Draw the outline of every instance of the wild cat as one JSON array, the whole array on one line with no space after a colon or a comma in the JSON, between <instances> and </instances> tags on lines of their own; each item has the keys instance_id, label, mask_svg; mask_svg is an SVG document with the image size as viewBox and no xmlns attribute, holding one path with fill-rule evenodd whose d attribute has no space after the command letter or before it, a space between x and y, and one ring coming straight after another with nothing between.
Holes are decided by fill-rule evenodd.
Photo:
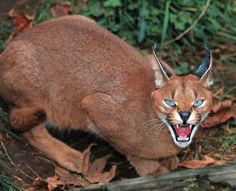
<instances>
[{"instance_id":1,"label":"wild cat","mask_svg":"<svg viewBox=\"0 0 236 191\"><path fill-rule=\"evenodd\" d=\"M58 128L77 129L90 132L95 132L120 152L127 156L128 160L133 164L139 175L143 176L160 172L166 172L175 168L178 161L176 154L181 149L189 145L199 126L209 112L212 105L212 95L208 88L210 84L209 75L212 65L212 54L205 46L206 57L195 73L184 76L176 76L172 70L156 57L154 49L154 58L151 63L137 51L122 40L96 24L93 20L82 16L67 16L48 21L40 24L19 35L9 43L0 58L0 96L10 105L10 117L11 127L22 134L30 143L34 147L43 152L62 166L72 171L81 173L84 161L81 152L73 149L53 137L47 132L46 125L51 124Z\"/></svg>"}]
</instances>

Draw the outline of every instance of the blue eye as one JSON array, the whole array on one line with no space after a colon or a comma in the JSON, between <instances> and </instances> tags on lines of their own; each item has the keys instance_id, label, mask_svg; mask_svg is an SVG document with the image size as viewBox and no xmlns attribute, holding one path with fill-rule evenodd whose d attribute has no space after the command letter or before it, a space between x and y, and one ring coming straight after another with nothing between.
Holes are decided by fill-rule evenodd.
<instances>
[{"instance_id":1,"label":"blue eye","mask_svg":"<svg viewBox=\"0 0 236 191\"><path fill-rule=\"evenodd\" d=\"M202 105L204 101L205 100L199 99L197 101L196 99L193 103L193 106L196 107L198 107Z\"/></svg>"},{"instance_id":2,"label":"blue eye","mask_svg":"<svg viewBox=\"0 0 236 191\"><path fill-rule=\"evenodd\" d=\"M176 105L174 100L168 99L166 99L164 100L166 104L170 107L175 107Z\"/></svg>"}]
</instances>

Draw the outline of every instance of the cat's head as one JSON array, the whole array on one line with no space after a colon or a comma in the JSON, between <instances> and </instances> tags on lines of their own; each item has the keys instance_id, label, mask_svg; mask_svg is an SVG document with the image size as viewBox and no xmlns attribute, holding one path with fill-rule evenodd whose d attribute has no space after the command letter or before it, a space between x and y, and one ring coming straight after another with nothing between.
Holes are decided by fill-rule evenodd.
<instances>
[{"instance_id":1,"label":"cat's head","mask_svg":"<svg viewBox=\"0 0 236 191\"><path fill-rule=\"evenodd\" d=\"M213 98L212 94L208 89L212 82L210 78L210 74L212 65L212 54L205 44L204 48L206 52L206 55L202 63L198 68L194 74L190 74L185 76L178 76L174 74L172 69L164 63L159 60L155 54L155 48L153 48L153 51L155 59L152 64L155 72L155 82L157 89L152 94L153 107L154 111L159 118L166 124L175 143L179 147L183 148L189 145L198 128L200 123L205 119L210 110L212 106Z\"/></svg>"}]
</instances>

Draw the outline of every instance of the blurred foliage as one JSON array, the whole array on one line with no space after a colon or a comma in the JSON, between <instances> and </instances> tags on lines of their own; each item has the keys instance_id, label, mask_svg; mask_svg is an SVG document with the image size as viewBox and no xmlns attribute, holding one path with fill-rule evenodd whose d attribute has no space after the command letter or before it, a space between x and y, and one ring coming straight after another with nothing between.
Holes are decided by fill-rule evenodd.
<instances>
[{"instance_id":1,"label":"blurred foliage","mask_svg":"<svg viewBox=\"0 0 236 191\"><path fill-rule=\"evenodd\" d=\"M234 131L228 135L225 135L221 137L221 139L222 145L220 149L222 152L227 152L233 145L235 148L236 144L236 131Z\"/></svg>"},{"instance_id":2,"label":"blurred foliage","mask_svg":"<svg viewBox=\"0 0 236 191\"><path fill-rule=\"evenodd\" d=\"M3 174L0 174L0 190L5 191L21 191L25 190L20 187L15 183L7 176Z\"/></svg>"},{"instance_id":3,"label":"blurred foliage","mask_svg":"<svg viewBox=\"0 0 236 191\"><path fill-rule=\"evenodd\" d=\"M39 7L35 18L33 22L33 25L35 25L41 22L48 20L52 18L49 13L50 13L50 9L53 4L55 4L55 1L53 0L49 1L45 0L40 0L39 3Z\"/></svg>"},{"instance_id":4,"label":"blurred foliage","mask_svg":"<svg viewBox=\"0 0 236 191\"><path fill-rule=\"evenodd\" d=\"M194 69L196 61L199 64L199 60L193 59L198 53L203 42L207 42L212 50L220 45L232 45L236 50L236 29L234 25L236 20L236 0L226 0L222 1L216 0L163 0L155 1L137 0L138 1L125 0L69 0L74 5L74 10L73 14L81 14L92 18L102 26L106 28L126 41L137 48L150 51L152 43L157 43L160 50L159 54L175 66L182 66L176 70L177 74L186 73ZM35 19L33 22L34 25L51 18L50 13L50 8L58 3L68 1L66 0L41 0L37 2L38 8ZM0 22L0 50L3 50L5 42L12 29L10 22ZM229 59L236 59L235 53L232 57L219 57L224 62L229 62ZM182 58L178 57L183 54Z\"/></svg>"},{"instance_id":5,"label":"blurred foliage","mask_svg":"<svg viewBox=\"0 0 236 191\"><path fill-rule=\"evenodd\" d=\"M148 47L156 41L162 49L171 39L173 39L185 31L188 27L192 26L205 7L207 9L206 12L192 30L178 42L170 45L175 47L175 50L180 54L182 46L190 47L197 42L211 42L211 46L215 47L221 43L229 43L236 42L236 29L234 25L236 18L236 3L234 0L220 1L215 0L210 2L210 4L207 8L207 0L177 0L173 1L169 0L150 1L140 0L135 1L127 0L89 0L87 5L81 10L81 14L94 18L98 23L119 36L123 38L131 44L134 45L138 44L142 47ZM213 42L215 38L217 41Z\"/></svg>"},{"instance_id":6,"label":"blurred foliage","mask_svg":"<svg viewBox=\"0 0 236 191\"><path fill-rule=\"evenodd\" d=\"M4 20L0 20L0 52L5 48L5 44L10 34L14 31L12 23Z\"/></svg>"},{"instance_id":7,"label":"blurred foliage","mask_svg":"<svg viewBox=\"0 0 236 191\"><path fill-rule=\"evenodd\" d=\"M236 51L236 29L234 25L236 18L236 1L232 0L219 1L215 0L164 0L152 1L139 0L135 1L127 0L88 0L88 3L80 9L78 13L92 18L101 25L119 36L132 45L143 50L150 51L152 43L157 43L160 50L158 54L164 57L164 59L173 65L177 74L184 74L194 70L197 65L202 61L199 60L199 51L203 42L207 43L211 49L217 48L221 45L233 46ZM229 59L224 59L223 62L230 62ZM236 60L235 54L232 60ZM221 61L221 54L219 58Z\"/></svg>"}]
</instances>

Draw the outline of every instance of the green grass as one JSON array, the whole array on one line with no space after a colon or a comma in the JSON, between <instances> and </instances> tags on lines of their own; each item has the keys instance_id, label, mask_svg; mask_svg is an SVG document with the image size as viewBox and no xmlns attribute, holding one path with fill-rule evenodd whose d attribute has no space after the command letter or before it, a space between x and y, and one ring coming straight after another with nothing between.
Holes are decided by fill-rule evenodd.
<instances>
[{"instance_id":1,"label":"green grass","mask_svg":"<svg viewBox=\"0 0 236 191\"><path fill-rule=\"evenodd\" d=\"M8 111L8 107L6 103L0 98L0 120L1 118L0 127L0 133L1 131L6 133L17 140L21 142L24 142L22 138L17 134L10 129L9 124L9 119L8 121L9 116L8 112L6 111Z\"/></svg>"},{"instance_id":2,"label":"green grass","mask_svg":"<svg viewBox=\"0 0 236 191\"><path fill-rule=\"evenodd\" d=\"M226 151L232 147L232 146L236 146L236 129L234 128L231 133L227 135L223 135L220 139L221 139L222 146L220 148L221 151L224 152L228 152Z\"/></svg>"},{"instance_id":3,"label":"green grass","mask_svg":"<svg viewBox=\"0 0 236 191\"><path fill-rule=\"evenodd\" d=\"M54 0L49 0L51 1L45 0L41 0L39 3L39 8L36 15L35 19L33 21L33 25L35 25L44 21L48 20L52 18L50 15L50 9L56 1Z\"/></svg>"},{"instance_id":4,"label":"green grass","mask_svg":"<svg viewBox=\"0 0 236 191\"><path fill-rule=\"evenodd\" d=\"M197 59L200 47L203 42L208 42L210 49L216 48L220 45L232 45L235 49L236 45L235 41L236 29L232 24L236 19L236 4L234 0L230 0L226 2L207 0L194 1L186 0L169 1L164 0L156 1L147 1L139 0L135 3L129 0L125 1L117 0L91 0L86 4L81 2L79 6L75 6L79 0L69 0L74 6L73 14L80 14L91 17L104 27L137 48L143 50L151 51L151 46L154 42L158 43L160 50L157 55L164 57L166 61L172 64L172 66L181 66L176 69L178 74L184 74L193 70L201 61ZM68 0L41 0L39 2L38 9L35 14L35 19L33 25L51 19L50 12L51 7L60 2ZM4 49L6 41L10 33L14 30L11 23L5 19L1 19L0 24L0 52ZM233 50L233 53L227 52L220 54L218 60L223 63L235 62L236 56ZM168 43L174 39L179 39L170 43ZM206 11L202 13L204 7Z\"/></svg>"},{"instance_id":5,"label":"green grass","mask_svg":"<svg viewBox=\"0 0 236 191\"><path fill-rule=\"evenodd\" d=\"M195 178L191 178L193 179L188 179L186 184L184 188L183 187L183 191L187 191L196 190L198 187L199 189L199 184L197 179Z\"/></svg>"},{"instance_id":6,"label":"green grass","mask_svg":"<svg viewBox=\"0 0 236 191\"><path fill-rule=\"evenodd\" d=\"M17 140L23 143L24 143L24 140L17 134L11 130L8 126L4 126L0 125L0 133L2 131L6 133Z\"/></svg>"},{"instance_id":7,"label":"green grass","mask_svg":"<svg viewBox=\"0 0 236 191\"><path fill-rule=\"evenodd\" d=\"M0 52L3 51L4 47L5 49L7 38L8 40L9 36L14 30L13 26L11 22L6 20L0 20Z\"/></svg>"},{"instance_id":8,"label":"green grass","mask_svg":"<svg viewBox=\"0 0 236 191\"><path fill-rule=\"evenodd\" d=\"M7 176L3 174L0 174L0 190L3 191L24 191L24 189L19 186L15 183Z\"/></svg>"}]
</instances>

